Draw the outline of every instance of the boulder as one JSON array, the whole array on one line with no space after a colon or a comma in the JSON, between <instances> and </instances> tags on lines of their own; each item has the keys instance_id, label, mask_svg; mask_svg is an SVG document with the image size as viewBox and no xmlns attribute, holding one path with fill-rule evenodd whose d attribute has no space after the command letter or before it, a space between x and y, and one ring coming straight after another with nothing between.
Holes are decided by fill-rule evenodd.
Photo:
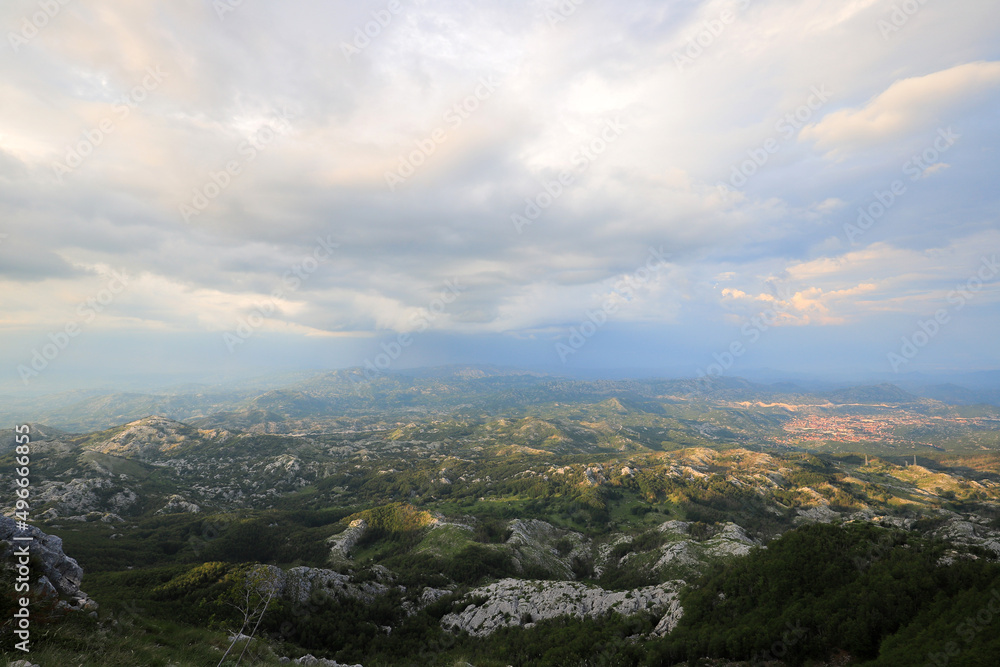
<instances>
[{"instance_id":1,"label":"boulder","mask_svg":"<svg viewBox=\"0 0 1000 667\"><path fill-rule=\"evenodd\" d=\"M0 517L0 541L7 543L3 546L5 561L10 559L17 544L28 544L31 555L38 559L41 565L41 572L35 573L44 577L59 594L68 596L79 594L83 571L76 561L65 554L62 547L62 540L58 537L46 534L34 526L29 526L26 532L17 531L16 523L11 517ZM12 539L16 536L30 536L34 538L29 542L16 542Z\"/></svg>"}]
</instances>

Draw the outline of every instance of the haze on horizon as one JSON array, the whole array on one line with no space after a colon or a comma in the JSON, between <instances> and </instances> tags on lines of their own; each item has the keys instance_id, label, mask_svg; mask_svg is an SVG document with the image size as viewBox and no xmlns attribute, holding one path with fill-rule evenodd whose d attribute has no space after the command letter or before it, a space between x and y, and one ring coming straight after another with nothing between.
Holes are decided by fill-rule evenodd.
<instances>
[{"instance_id":1,"label":"haze on horizon","mask_svg":"<svg viewBox=\"0 0 1000 667\"><path fill-rule=\"evenodd\" d=\"M0 7L0 313L0 388L33 391L127 376L214 373L246 376L267 371L351 367L387 360L386 370L460 362L561 369L664 369L692 376L716 363L727 376L768 368L789 372L891 376L998 369L1000 242L1000 4L966 0L947 3L793 0L672 1L526 0L477 6L446 0L254 3L229 0L42 2L15 0Z\"/></svg>"}]
</instances>

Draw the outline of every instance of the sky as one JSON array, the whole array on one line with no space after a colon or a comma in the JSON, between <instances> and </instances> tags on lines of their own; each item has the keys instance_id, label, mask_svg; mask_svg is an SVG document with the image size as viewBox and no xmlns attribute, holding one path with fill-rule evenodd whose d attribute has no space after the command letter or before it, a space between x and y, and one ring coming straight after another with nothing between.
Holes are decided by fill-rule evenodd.
<instances>
[{"instance_id":1,"label":"sky","mask_svg":"<svg viewBox=\"0 0 1000 667\"><path fill-rule=\"evenodd\" d=\"M1000 264L1000 3L977 0L729 0L725 1L531 0L473 3L454 0L290 1L216 0L8 0L0 9L0 387L41 392L70 382L99 384L146 374L248 374L266 370L365 367L373 373L440 363L485 363L566 370L630 368L681 374L739 375L752 369L883 375L1000 368Z\"/></svg>"}]
</instances>

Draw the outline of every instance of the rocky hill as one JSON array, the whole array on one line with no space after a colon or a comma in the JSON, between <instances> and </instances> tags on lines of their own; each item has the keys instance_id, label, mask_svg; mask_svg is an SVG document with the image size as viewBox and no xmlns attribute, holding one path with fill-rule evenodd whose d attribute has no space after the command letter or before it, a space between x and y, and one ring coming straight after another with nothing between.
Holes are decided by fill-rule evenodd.
<instances>
[{"instance_id":1,"label":"rocky hill","mask_svg":"<svg viewBox=\"0 0 1000 667\"><path fill-rule=\"evenodd\" d=\"M800 539L831 540L825 529L841 531L855 550L844 563L861 573L889 558L954 583L1000 561L1000 428L988 412L939 404L882 386L819 395L731 380L719 381L707 395L679 381L580 382L541 377L463 371L457 378L396 376L367 386L345 373L330 374L250 398L231 409L180 421L165 415L146 416L87 434L32 428L32 517L51 556L36 586L55 594L66 606L95 610L79 590L78 568L58 540L88 572L88 588L102 604L101 629L121 618L123 600L162 621L199 629L208 645L234 635L232 597L248 567L263 567L280 589L254 643L260 664L278 663L277 645L298 647L289 657L390 664L408 649L489 666L474 656L501 641L542 645L567 628L625 654L642 646L672 646L673 637L695 637L694 622L731 622L736 617L698 594L721 574L765 566L776 544L802 549ZM860 586L844 569L827 577L831 585ZM215 648L206 648L198 664L210 662ZM164 625L156 642L179 630ZM14 467L9 450L0 465ZM423 648L406 644L422 636ZM775 567L771 579L790 570Z\"/></svg>"}]
</instances>

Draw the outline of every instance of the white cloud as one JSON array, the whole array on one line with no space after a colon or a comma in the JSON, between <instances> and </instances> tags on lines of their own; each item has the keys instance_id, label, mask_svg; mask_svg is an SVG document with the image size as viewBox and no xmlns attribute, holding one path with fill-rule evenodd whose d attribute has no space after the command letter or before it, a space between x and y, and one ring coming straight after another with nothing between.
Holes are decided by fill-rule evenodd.
<instances>
[{"instance_id":1,"label":"white cloud","mask_svg":"<svg viewBox=\"0 0 1000 667\"><path fill-rule=\"evenodd\" d=\"M862 107L841 109L826 115L818 122L803 129L800 135L801 139L814 141L818 147L834 157L884 144L912 132L932 129L959 108L1000 88L1000 63L992 60L968 63L922 76L903 79L895 82L879 95Z\"/></svg>"},{"instance_id":2,"label":"white cloud","mask_svg":"<svg viewBox=\"0 0 1000 667\"><path fill-rule=\"evenodd\" d=\"M631 271L648 246L663 246L676 263L619 313L617 322L708 328L701 315L718 318L718 282L733 290L725 302L752 310L766 302L760 282L774 275L791 284L791 324L859 321L867 310L914 307L936 275L920 269L949 236L971 240L994 221L997 195L983 185L996 170L995 109L976 103L994 93L1000 80L994 49L999 30L979 1L960 0L942 15L930 4L886 46L875 24L885 5L874 0L755 2L737 16L690 67L678 71L672 54L733 4L588 0L563 22L550 27L542 0L476 7L450 0L411 4L362 53L347 61L339 48L371 14L361 5L304 0L293 5L244 3L221 22L209 3L100 1L71 5L14 58L0 58L0 232L10 236L0 248L0 272L18 310L0 328L47 327L77 295L95 287L91 276L72 275L72 266L121 265L142 277L104 324L188 332L225 330L268 294L320 236L343 246L264 326L308 334L408 331L446 279L461 278L470 288L433 324L437 331L467 333L546 331L577 321L607 295L609 282ZM873 190L870 171L823 160L898 141L953 117L962 120L963 149L974 146L978 163L957 148L892 213L906 220L905 237L885 241L882 225L865 238L876 245L842 254L840 226ZM298 109L291 128L256 156L202 214L185 224L177 207L236 155L238 145L287 104ZM735 163L776 135L775 123L805 103L814 85L831 90L830 109L849 102L782 143L743 190L725 195L719 187ZM157 64L170 74L60 186L51 175L51 162L113 111L115 102ZM627 127L521 235L509 219L573 162L575 152L617 114ZM387 190L383 174L442 125L445 111L470 94L484 75L499 85L396 192ZM0 23L15 26L21 17L11 4L0 9Z\"/></svg>"}]
</instances>

